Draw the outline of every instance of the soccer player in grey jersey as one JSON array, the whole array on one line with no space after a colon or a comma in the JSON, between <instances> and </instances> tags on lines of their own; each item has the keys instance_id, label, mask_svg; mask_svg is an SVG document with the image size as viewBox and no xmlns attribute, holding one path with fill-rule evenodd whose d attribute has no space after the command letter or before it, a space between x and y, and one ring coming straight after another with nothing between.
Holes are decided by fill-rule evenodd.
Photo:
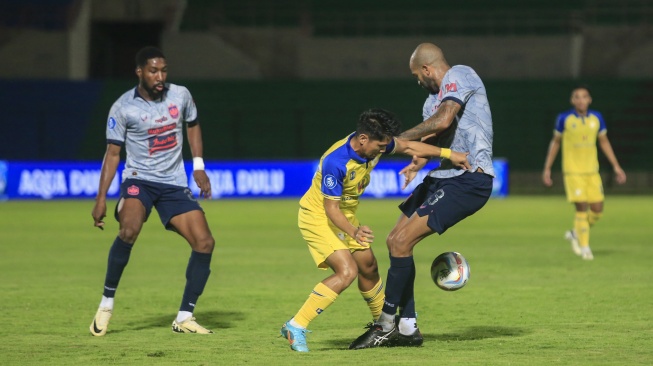
<instances>
[{"instance_id":1,"label":"soccer player in grey jersey","mask_svg":"<svg viewBox=\"0 0 653 366\"><path fill-rule=\"evenodd\" d=\"M166 83L167 65L165 57L159 49L152 47L145 47L136 54L136 74L139 79L138 85L125 93L115 102L110 111L106 129L107 147L102 166L98 192L92 214L95 226L103 230L106 213L106 194L117 170L122 146L126 148L126 163L122 176L121 193L114 215L120 226L119 232L110 250L102 300L89 330L95 336L105 336L113 309L115 293L124 269L128 262L132 248L153 207L155 207L164 226L169 230L175 231L187 240L192 249L186 272L187 281L178 315L172 323L172 331L180 333L213 333L196 322L193 313L196 303L208 280L214 241L203 211L189 189L182 158L183 127L187 129L187 136L193 156L193 177L200 190L200 197L211 197L211 184L204 170L202 137L195 105L190 93L185 87Z\"/></svg>"},{"instance_id":2,"label":"soccer player in grey jersey","mask_svg":"<svg viewBox=\"0 0 653 366\"><path fill-rule=\"evenodd\" d=\"M415 275L413 248L420 241L434 233L442 234L450 227L482 208L490 197L494 172L492 162L492 118L485 88L480 78L471 67L459 65L450 67L440 49L433 44L425 43L419 45L412 54L409 65L420 86L424 87L430 94L423 107L423 122L401 134L400 138L412 140L419 139L458 151L469 152L468 160L472 168L468 170L459 169L443 159L441 166L431 172L424 180L400 206L402 214L386 241L390 254L390 264L386 284L383 311L378 321L350 345L351 349L385 346L420 346L423 342L423 338L417 326L413 291ZM406 176L406 186L425 164L427 160L414 158L412 163L401 171ZM399 320L394 319L399 310Z\"/></svg>"}]
</instances>

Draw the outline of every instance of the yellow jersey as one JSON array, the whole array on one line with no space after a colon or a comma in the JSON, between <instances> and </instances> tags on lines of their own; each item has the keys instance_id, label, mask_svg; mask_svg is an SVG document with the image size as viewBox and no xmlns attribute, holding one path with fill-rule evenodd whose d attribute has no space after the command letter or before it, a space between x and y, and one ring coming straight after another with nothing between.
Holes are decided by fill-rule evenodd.
<instances>
[{"instance_id":1,"label":"yellow jersey","mask_svg":"<svg viewBox=\"0 0 653 366\"><path fill-rule=\"evenodd\" d=\"M359 199L370 182L370 173L379 161L381 154L372 159L361 158L353 149L350 144L351 139L356 135L353 133L333 144L322 156L310 187L300 200L300 208L317 213L325 214L324 199L339 200L341 210L352 214L356 211ZM384 154L394 154L395 145L394 138L388 145Z\"/></svg>"},{"instance_id":2,"label":"yellow jersey","mask_svg":"<svg viewBox=\"0 0 653 366\"><path fill-rule=\"evenodd\" d=\"M597 137L601 134L607 133L605 121L600 113L589 109L586 116L581 116L573 109L559 115L556 121L555 134L562 134L562 169L564 174L585 174L598 173L599 167L597 152Z\"/></svg>"}]
</instances>

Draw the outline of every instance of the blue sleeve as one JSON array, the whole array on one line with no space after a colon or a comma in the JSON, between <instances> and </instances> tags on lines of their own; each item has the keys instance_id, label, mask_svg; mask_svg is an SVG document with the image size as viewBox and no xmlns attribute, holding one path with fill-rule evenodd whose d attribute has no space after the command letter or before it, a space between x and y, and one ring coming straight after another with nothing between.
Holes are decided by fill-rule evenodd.
<instances>
[{"instance_id":1,"label":"blue sleeve","mask_svg":"<svg viewBox=\"0 0 653 366\"><path fill-rule=\"evenodd\" d=\"M387 145L386 149L383 154L386 155L388 155L393 154L396 147L395 138L392 138L391 142Z\"/></svg>"},{"instance_id":2,"label":"blue sleeve","mask_svg":"<svg viewBox=\"0 0 653 366\"><path fill-rule=\"evenodd\" d=\"M565 125L565 121L567 114L564 113L559 115L558 116L555 123L555 130L561 133L564 131Z\"/></svg>"},{"instance_id":3,"label":"blue sleeve","mask_svg":"<svg viewBox=\"0 0 653 366\"><path fill-rule=\"evenodd\" d=\"M596 116L599 121L599 130L598 132L600 133L607 130L607 127L604 119L601 113L596 111L592 111L592 113L596 115Z\"/></svg>"},{"instance_id":4,"label":"blue sleeve","mask_svg":"<svg viewBox=\"0 0 653 366\"><path fill-rule=\"evenodd\" d=\"M322 175L321 190L323 194L327 196L341 198L343 191L343 184L346 173L346 169L340 164L339 165L338 159L327 157L322 161Z\"/></svg>"}]
</instances>

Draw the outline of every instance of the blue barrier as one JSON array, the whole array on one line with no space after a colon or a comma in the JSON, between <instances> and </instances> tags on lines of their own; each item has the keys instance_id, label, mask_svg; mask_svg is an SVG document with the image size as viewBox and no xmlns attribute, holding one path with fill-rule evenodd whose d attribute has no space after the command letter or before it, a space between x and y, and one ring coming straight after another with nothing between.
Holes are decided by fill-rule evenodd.
<instances>
[{"instance_id":1,"label":"blue barrier","mask_svg":"<svg viewBox=\"0 0 653 366\"><path fill-rule=\"evenodd\" d=\"M213 198L279 198L300 197L308 188L318 164L316 161L256 161L206 162L206 171L212 183ZM100 162L24 162L0 161L0 199L83 199L94 198L97 193L101 167ZM406 189L402 190L404 178L397 174L409 161L382 160L372 172L371 181L363 196L378 198L406 197L412 190L434 166L427 165L409 185ZM497 175L494 181L493 196L506 196L508 192L508 163L502 159L496 159L493 164ZM123 168L121 164L108 192L108 197L115 198L119 195L119 177ZM186 163L186 169L189 175L190 188L196 194L200 193L191 176L192 164Z\"/></svg>"}]
</instances>

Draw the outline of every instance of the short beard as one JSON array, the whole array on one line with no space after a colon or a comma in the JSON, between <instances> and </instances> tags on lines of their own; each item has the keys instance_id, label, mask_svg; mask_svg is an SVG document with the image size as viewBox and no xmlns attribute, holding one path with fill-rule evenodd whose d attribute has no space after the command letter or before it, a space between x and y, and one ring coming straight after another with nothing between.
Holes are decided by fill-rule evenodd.
<instances>
[{"instance_id":1,"label":"short beard","mask_svg":"<svg viewBox=\"0 0 653 366\"><path fill-rule=\"evenodd\" d=\"M158 99L161 97L162 93L162 92L157 91L154 87L150 88L143 82L141 82L141 86L148 94L151 99Z\"/></svg>"}]
</instances>

